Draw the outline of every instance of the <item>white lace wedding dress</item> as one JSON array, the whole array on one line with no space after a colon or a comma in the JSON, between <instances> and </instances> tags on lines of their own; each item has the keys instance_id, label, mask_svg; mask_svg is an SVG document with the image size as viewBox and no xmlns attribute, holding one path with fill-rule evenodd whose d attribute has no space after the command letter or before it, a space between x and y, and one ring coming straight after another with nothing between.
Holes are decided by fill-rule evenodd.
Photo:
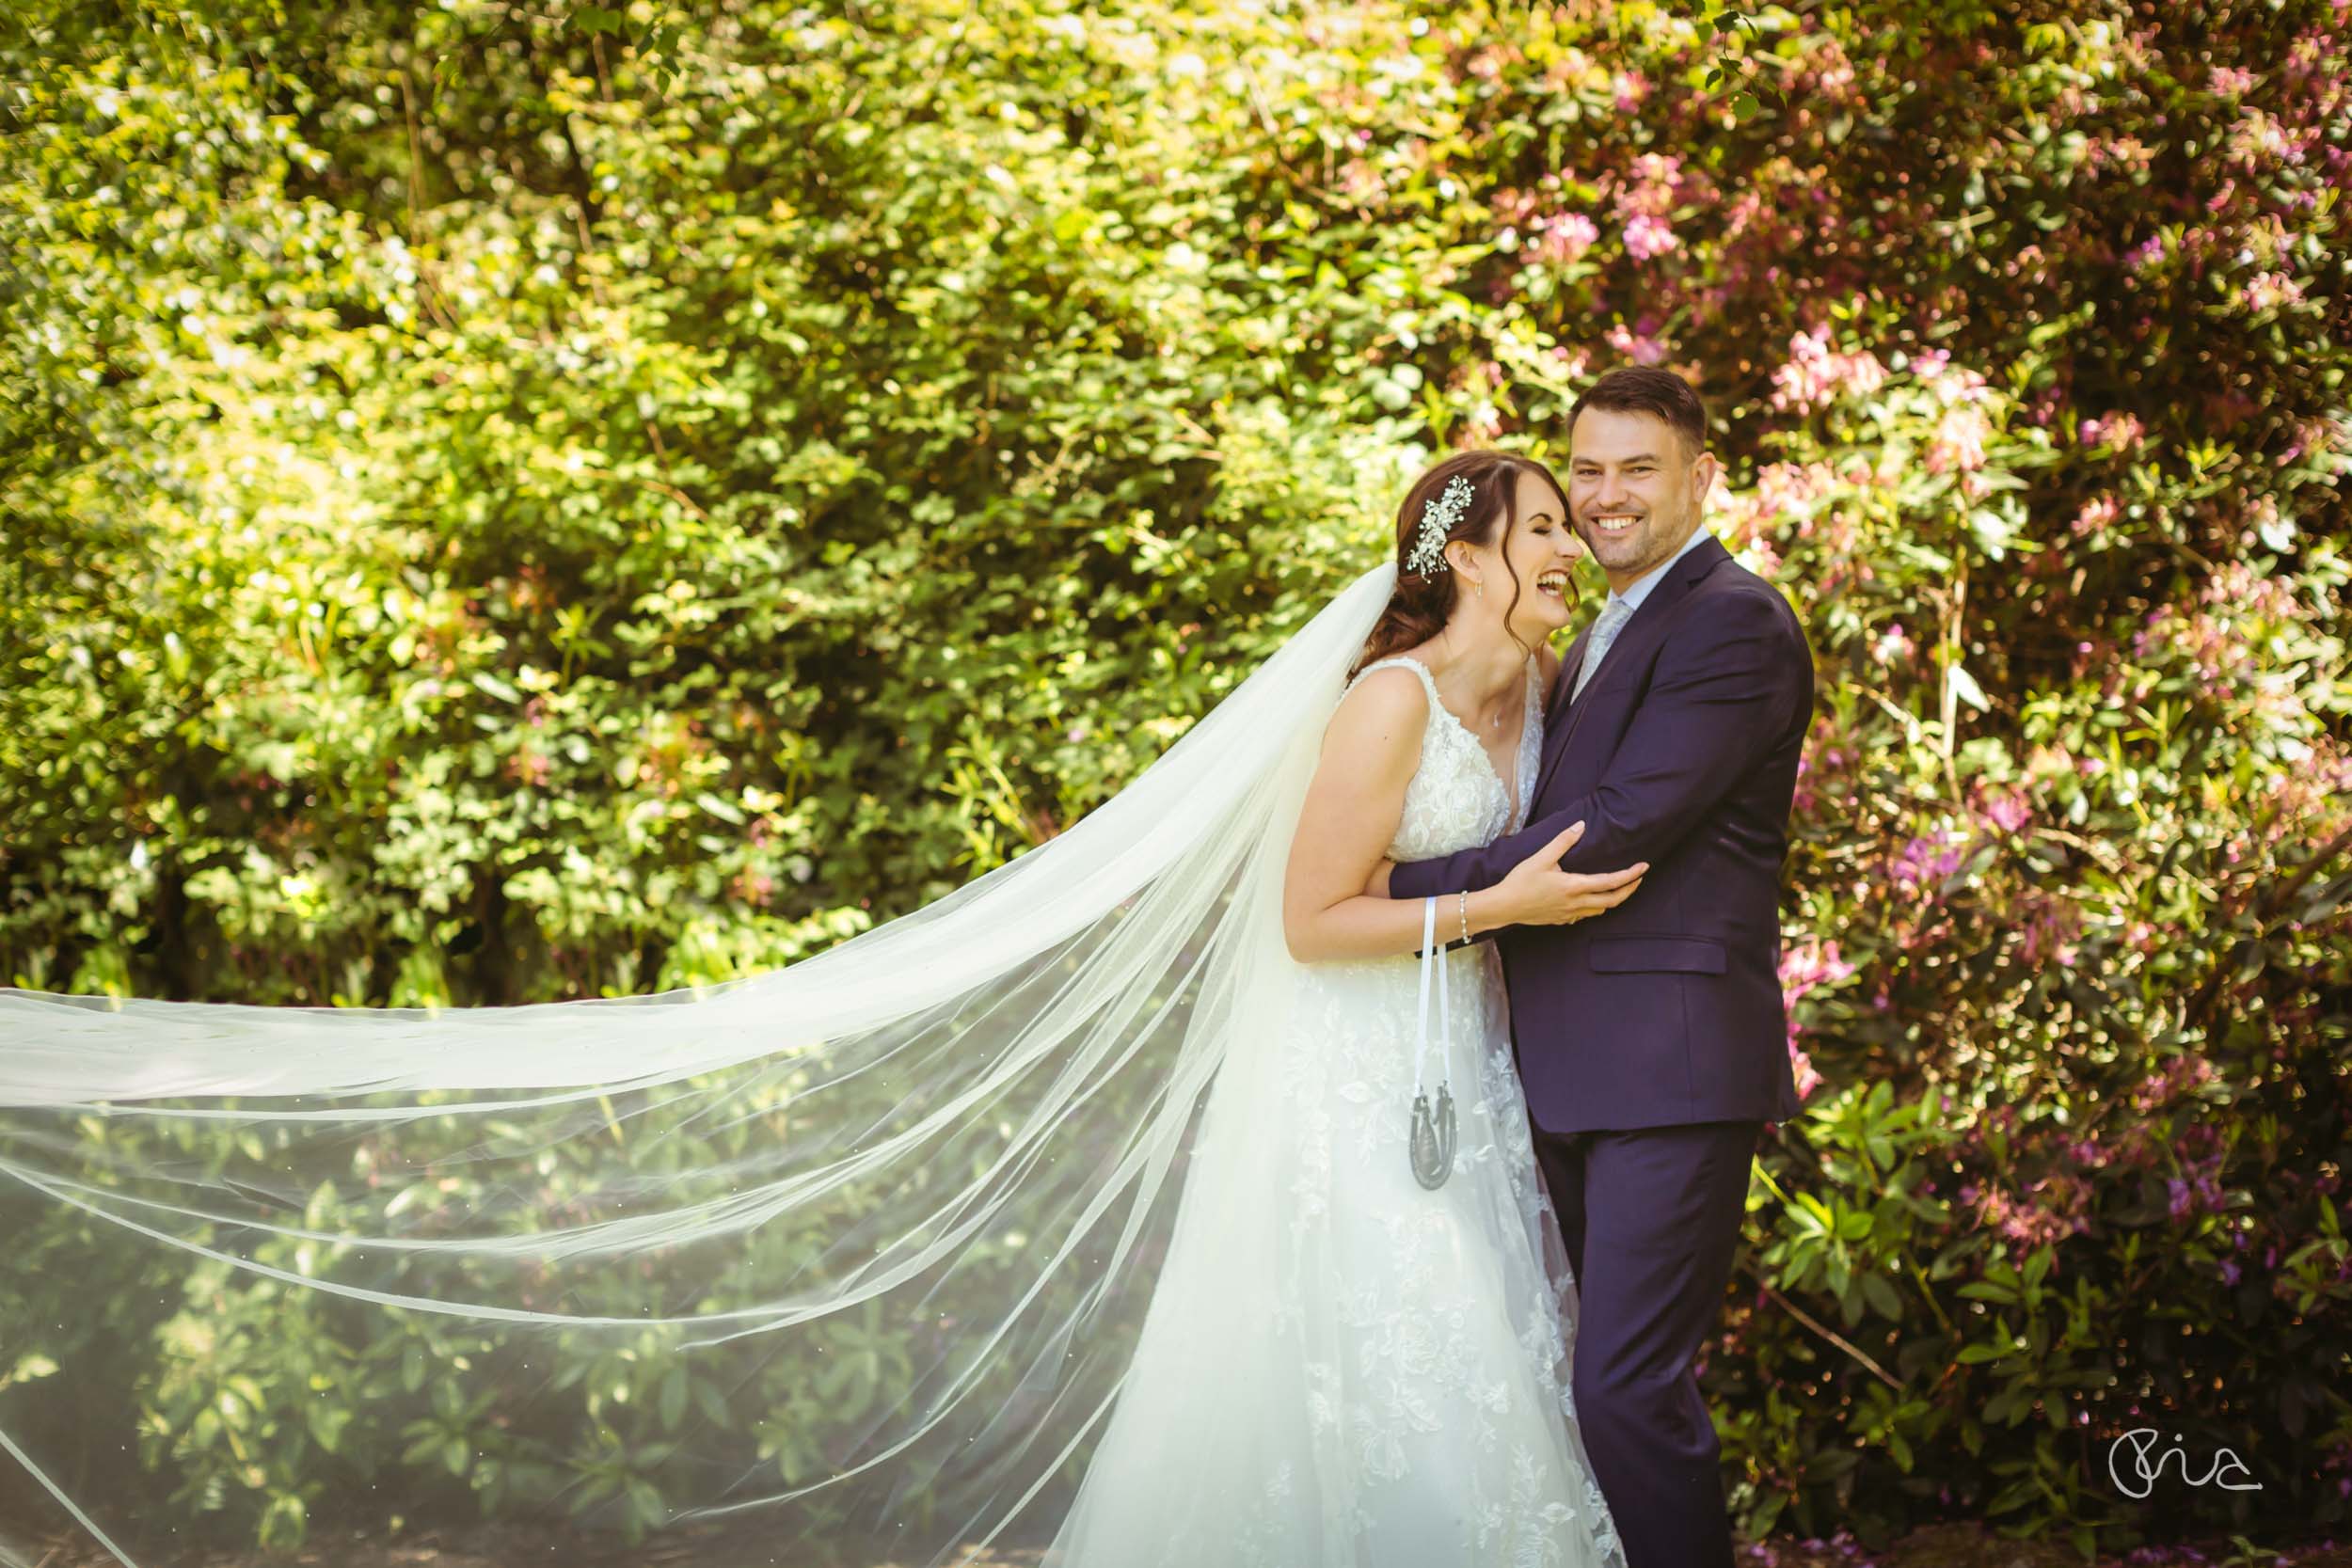
<instances>
[{"instance_id":1,"label":"white lace wedding dress","mask_svg":"<svg viewBox=\"0 0 2352 1568\"><path fill-rule=\"evenodd\" d=\"M1575 1293L1534 1155L1510 1046L1500 966L1490 942L1447 955L1450 1005L1451 1075L1460 1135L1453 1175L1434 1192L1417 1183L1406 1154L1422 961L1414 955L1297 965L1289 1013L1232 1048L1209 1093L1169 1246L1129 1370L1073 1504L1043 1561L1051 1568L1597 1568L1624 1562L1613 1524L1585 1460L1568 1385ZM1442 705L1425 666L1401 656L1366 666L1406 665L1422 679L1432 711L1390 857L1409 862L1477 846L1520 825L1538 765L1542 684L1534 657L1515 789L1506 789L1479 742Z\"/></svg>"}]
</instances>

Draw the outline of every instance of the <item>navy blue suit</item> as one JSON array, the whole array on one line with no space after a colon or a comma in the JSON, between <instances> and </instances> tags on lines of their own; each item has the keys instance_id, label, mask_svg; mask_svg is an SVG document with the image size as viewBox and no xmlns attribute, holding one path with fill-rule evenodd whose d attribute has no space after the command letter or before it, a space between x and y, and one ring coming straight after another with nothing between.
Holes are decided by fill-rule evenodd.
<instances>
[{"instance_id":1,"label":"navy blue suit","mask_svg":"<svg viewBox=\"0 0 2352 1568\"><path fill-rule=\"evenodd\" d=\"M1708 537L1669 565L1622 627L1584 692L1570 701L1586 638L1570 649L1549 698L1542 764L1526 829L1481 848L1393 868L1390 894L1405 898L1488 887L1577 819L1586 831L1560 863L1566 871L1610 871L1648 861L1642 889L1614 910L1575 924L1504 927L1493 935L1505 970L1514 1044L1541 1166L1580 1289L1574 1389L1585 1445L1634 1568L1728 1568L1732 1554L1715 1434L1691 1367L1721 1312L1759 1130L1798 1111L1779 980L1778 879L1802 744L1810 725L1814 684L1811 650L1784 597Z\"/></svg>"}]
</instances>

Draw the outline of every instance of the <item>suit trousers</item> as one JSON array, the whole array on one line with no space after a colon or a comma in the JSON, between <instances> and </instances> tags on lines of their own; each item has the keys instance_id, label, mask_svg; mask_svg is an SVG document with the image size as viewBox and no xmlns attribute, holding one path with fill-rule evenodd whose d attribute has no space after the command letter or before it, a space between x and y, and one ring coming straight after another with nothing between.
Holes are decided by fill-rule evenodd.
<instances>
[{"instance_id":1,"label":"suit trousers","mask_svg":"<svg viewBox=\"0 0 2352 1568\"><path fill-rule=\"evenodd\" d=\"M1589 1462L1613 1517L1630 1568L1732 1568L1733 1548L1720 1467L1720 1445L1693 1370L1694 1357L1721 1317L1762 1122L1734 1121L1557 1133L1533 1130L1538 1162L1561 1227L1580 1298L1572 1370L1574 1401Z\"/></svg>"}]
</instances>

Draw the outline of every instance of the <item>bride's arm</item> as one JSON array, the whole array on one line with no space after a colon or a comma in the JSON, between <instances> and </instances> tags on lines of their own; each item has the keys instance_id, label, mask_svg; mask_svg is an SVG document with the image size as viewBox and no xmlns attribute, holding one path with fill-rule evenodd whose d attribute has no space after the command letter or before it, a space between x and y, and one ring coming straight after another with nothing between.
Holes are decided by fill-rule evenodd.
<instances>
[{"instance_id":1,"label":"bride's arm","mask_svg":"<svg viewBox=\"0 0 2352 1568\"><path fill-rule=\"evenodd\" d=\"M1408 671L1391 668L1375 672L1345 694L1327 728L1315 775L1309 786L1286 868L1283 901L1284 932L1290 953L1300 961L1386 956L1419 951L1424 911L1420 901L1366 896L1365 884L1395 836L1429 717L1427 700L1418 679ZM1492 887L1468 895L1467 917L1472 933L1512 923L1502 916L1503 889ZM1438 937L1459 939L1465 907L1450 893L1439 900Z\"/></svg>"}]
</instances>

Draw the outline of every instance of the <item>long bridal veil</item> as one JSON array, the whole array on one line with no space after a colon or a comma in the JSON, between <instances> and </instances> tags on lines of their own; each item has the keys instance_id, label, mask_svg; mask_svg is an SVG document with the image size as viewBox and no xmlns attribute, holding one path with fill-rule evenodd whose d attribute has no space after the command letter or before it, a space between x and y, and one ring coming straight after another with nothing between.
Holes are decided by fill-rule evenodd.
<instances>
[{"instance_id":1,"label":"long bridal veil","mask_svg":"<svg viewBox=\"0 0 2352 1568\"><path fill-rule=\"evenodd\" d=\"M1175 1215L1198 1114L1227 1053L1256 1051L1295 974L1279 918L1286 852L1326 724L1396 578L1391 562L1359 577L1124 790L1058 836L927 907L778 972L654 995L502 1007L370 1009L196 1004L0 990L0 1447L124 1563L170 1562L188 1522L223 1510L264 1530L533 1513L626 1531L741 1524L792 1562L882 1537L895 1563L960 1560L965 1547L1051 1528L1118 1390ZM1248 1293L1249 1259L1234 1259L1224 1282Z\"/></svg>"}]
</instances>

